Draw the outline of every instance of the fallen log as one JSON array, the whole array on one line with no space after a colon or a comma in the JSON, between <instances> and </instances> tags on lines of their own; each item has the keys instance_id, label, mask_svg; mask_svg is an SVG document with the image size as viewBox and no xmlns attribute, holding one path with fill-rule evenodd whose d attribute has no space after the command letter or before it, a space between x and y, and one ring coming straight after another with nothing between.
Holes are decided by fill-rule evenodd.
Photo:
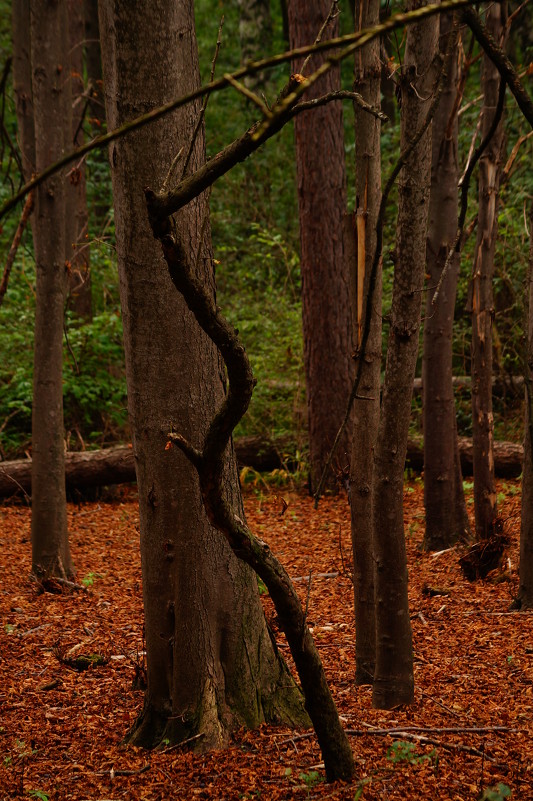
<instances>
[{"instance_id":1,"label":"fallen log","mask_svg":"<svg viewBox=\"0 0 533 801\"><path fill-rule=\"evenodd\" d=\"M132 446L117 446L96 451L70 452L66 455L66 485L69 492L103 486L126 483L135 481L135 470ZM286 466L285 455L289 449L288 439L269 440L259 436L237 438L235 445L239 465L251 467L259 471L269 471ZM31 493L31 459L0 462L0 497L8 497ZM508 442L495 442L495 470L498 477L513 478L521 475L523 450L521 445ZM423 470L423 444L421 440L409 440L407 455L407 467L418 472ZM459 444L463 474L472 475L472 440L467 438L459 438Z\"/></svg>"},{"instance_id":2,"label":"fallen log","mask_svg":"<svg viewBox=\"0 0 533 801\"><path fill-rule=\"evenodd\" d=\"M133 482L136 480L133 450L131 444L93 451L75 452L67 452L65 462L67 492L80 491L96 487ZM285 438L280 438L274 441L258 436L240 437L235 444L239 466L248 466L258 471L270 471L286 465L285 455L289 447L289 441ZM31 459L0 462L0 497L31 495Z\"/></svg>"},{"instance_id":3,"label":"fallen log","mask_svg":"<svg viewBox=\"0 0 533 801\"><path fill-rule=\"evenodd\" d=\"M510 442L500 441L494 441L494 455L495 475L500 478L516 478L522 473L523 445ZM462 471L464 476L471 476L473 472L473 447L471 438L459 437L459 449ZM407 467L419 472L423 470L423 441L418 439L408 441L407 460Z\"/></svg>"}]
</instances>

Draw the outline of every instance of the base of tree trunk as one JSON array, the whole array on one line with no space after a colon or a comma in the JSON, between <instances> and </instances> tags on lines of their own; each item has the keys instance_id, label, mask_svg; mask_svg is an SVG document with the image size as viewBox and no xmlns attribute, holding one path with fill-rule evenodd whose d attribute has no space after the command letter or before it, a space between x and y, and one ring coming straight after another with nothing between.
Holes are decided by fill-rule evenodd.
<instances>
[{"instance_id":1,"label":"base of tree trunk","mask_svg":"<svg viewBox=\"0 0 533 801\"><path fill-rule=\"evenodd\" d=\"M286 681L268 689L260 700L261 713L251 717L248 710L241 716L229 710L229 705L221 708L213 687L205 687L202 698L195 713L188 717L186 713L182 715L164 714L154 708L146 696L143 708L134 724L123 740L125 744L137 746L151 750L163 746L181 746L185 749L201 752L214 749L227 747L232 731L243 726L252 729L264 723L288 726L299 729L311 727L311 722L304 707L303 697L287 670Z\"/></svg>"}]
</instances>

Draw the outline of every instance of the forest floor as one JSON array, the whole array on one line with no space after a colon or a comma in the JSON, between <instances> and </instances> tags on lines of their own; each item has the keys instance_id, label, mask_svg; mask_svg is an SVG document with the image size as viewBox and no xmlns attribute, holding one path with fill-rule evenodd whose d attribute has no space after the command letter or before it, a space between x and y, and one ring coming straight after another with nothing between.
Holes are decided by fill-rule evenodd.
<instances>
[{"instance_id":1,"label":"forest floor","mask_svg":"<svg viewBox=\"0 0 533 801\"><path fill-rule=\"evenodd\" d=\"M121 746L121 740L142 708L143 694L132 685L143 656L141 583L136 496L133 489L124 489L115 501L69 506L70 544L80 580L88 590L71 594L37 594L30 580L30 509L20 505L0 506L0 799L126 799L134 801L205 799L418 799L424 801L503 799L511 788L513 800L533 800L533 617L508 610L518 583L519 485L509 482L500 486L500 513L512 541L504 568L484 581L468 583L457 564L461 548L434 555L419 551L424 531L423 488L419 480L405 487L405 518L410 580L410 604L415 653L415 704L388 712L372 709L370 688L354 686L354 632L352 586L350 578L350 522L346 497L324 499L316 511L309 496L280 490L246 493L246 509L251 526L273 547L295 579L304 603L309 596L308 617L356 758L357 778L352 785L326 783L314 733L269 726L237 732L227 750L198 755L176 748L151 752ZM110 660L79 673L57 659L71 648L73 653L100 653ZM271 600L264 598L267 617L275 623ZM283 654L289 654L283 636L275 631Z\"/></svg>"}]
</instances>

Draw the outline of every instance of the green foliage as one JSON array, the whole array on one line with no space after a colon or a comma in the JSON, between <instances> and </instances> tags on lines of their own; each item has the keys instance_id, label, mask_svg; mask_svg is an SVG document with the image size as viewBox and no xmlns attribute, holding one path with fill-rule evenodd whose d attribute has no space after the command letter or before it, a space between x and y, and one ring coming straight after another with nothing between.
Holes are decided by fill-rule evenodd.
<instances>
[{"instance_id":1,"label":"green foliage","mask_svg":"<svg viewBox=\"0 0 533 801\"><path fill-rule=\"evenodd\" d=\"M488 788L484 790L482 795L480 801L503 801L511 796L511 789L505 784L500 782L496 787L492 788Z\"/></svg>"},{"instance_id":2,"label":"green foliage","mask_svg":"<svg viewBox=\"0 0 533 801\"><path fill-rule=\"evenodd\" d=\"M27 793L31 798L39 799L37 800L41 801L48 801L49 797L46 793L40 790L33 789L35 790L28 790Z\"/></svg>"},{"instance_id":3,"label":"green foliage","mask_svg":"<svg viewBox=\"0 0 533 801\"><path fill-rule=\"evenodd\" d=\"M387 759L394 765L402 763L407 763L413 765L420 765L428 762L431 763L437 762L437 753L434 748L429 754L418 754L417 748L415 744L411 742L399 740L394 742L387 751Z\"/></svg>"},{"instance_id":4,"label":"green foliage","mask_svg":"<svg viewBox=\"0 0 533 801\"><path fill-rule=\"evenodd\" d=\"M217 268L218 301L226 316L239 328L258 382L249 412L237 430L236 435L290 436L286 456L306 469L306 407L301 328L298 223L293 131L291 125L216 183L211 194L211 224ZM65 438L69 448L105 445L128 438L120 313L115 259L111 185L106 151L95 151L86 158L94 319L86 324L67 313L64 378ZM518 148L501 192L495 280L495 371L503 376L523 374L523 309L528 243L523 210L531 200L533 165L530 139ZM35 279L30 230L20 246L0 316L0 458L15 458L31 446L32 342ZM209 80L220 18L225 17L216 69L217 76L240 65L239 5L233 0L200 0L195 9L202 81ZM255 122L259 110L232 87L210 98L206 115L206 149L211 157ZM453 346L455 374L470 373L470 321L468 294L475 243L475 230L464 247L457 299ZM476 60L468 76L459 126L459 166L464 169L480 110L480 61ZM391 254L394 245L397 192L395 187L388 201L384 232L384 350L387 340L393 269ZM521 400L509 396L494 401L496 437L515 439L521 438ZM399 155L399 114L382 126L381 144L384 181ZM0 203L19 187L21 179L12 149L0 149ZM348 205L354 207L353 155L355 151L352 114L349 104L344 104ZM513 99L508 99L505 120L509 153L528 129ZM269 69L263 91L268 102L274 101L292 71L289 63ZM531 59L530 44L521 32L519 18L511 30L512 61L526 66ZM286 50L280 4L272 4L273 38L260 57ZM10 53L10 3L0 2L0 44L0 62L4 64ZM458 427L461 435L471 434L470 398L467 392L457 395ZM3 121L11 141L16 142L16 122L12 88L8 81ZM0 225L0 254L7 254L18 220L19 208ZM404 39L398 32L385 41L393 69L402 62ZM468 221L477 211L477 173L471 182ZM421 397L414 400L412 434L420 428ZM350 31L353 22L347 7L340 16L341 33ZM342 64L343 84L351 86L353 62ZM289 473L284 469L268 480L283 483ZM391 13L401 9L399 0L389 3Z\"/></svg>"}]
</instances>

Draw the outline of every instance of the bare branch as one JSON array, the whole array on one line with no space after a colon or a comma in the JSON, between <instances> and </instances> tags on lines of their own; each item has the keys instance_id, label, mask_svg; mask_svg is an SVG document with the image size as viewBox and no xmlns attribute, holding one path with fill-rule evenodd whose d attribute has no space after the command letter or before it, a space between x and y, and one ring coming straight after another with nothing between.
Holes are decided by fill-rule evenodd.
<instances>
[{"instance_id":1,"label":"bare branch","mask_svg":"<svg viewBox=\"0 0 533 801\"><path fill-rule=\"evenodd\" d=\"M503 81L507 83L517 103L523 114L533 128L533 102L524 88L514 67L502 49L495 41L486 28L475 9L467 6L462 13L462 17L486 53L499 71Z\"/></svg>"},{"instance_id":2,"label":"bare branch","mask_svg":"<svg viewBox=\"0 0 533 801\"><path fill-rule=\"evenodd\" d=\"M10 274L21 239L30 215L33 209L33 194L31 191L27 197L20 220L18 224L16 232L8 254L3 274L2 280L0 284L0 306L1 306L8 287L8 283Z\"/></svg>"},{"instance_id":3,"label":"bare branch","mask_svg":"<svg viewBox=\"0 0 533 801\"><path fill-rule=\"evenodd\" d=\"M289 61L298 56L304 56L312 52L323 52L350 44L353 46L344 51L343 58L373 39L397 28L419 21L436 13L443 13L469 5L474 0L445 0L440 4L432 4L410 12L396 14L373 28L357 32L313 45L294 49L272 57L252 62L232 73L232 77L238 80L246 75L250 75ZM190 93L170 102L128 122L116 129L92 140L67 154L27 182L20 190L0 206L0 220L34 188L40 185L51 176L69 164L95 149L102 149L112 142L128 134L165 116L175 110L199 98L225 89L229 84L227 78L222 77L196 89Z\"/></svg>"}]
</instances>

